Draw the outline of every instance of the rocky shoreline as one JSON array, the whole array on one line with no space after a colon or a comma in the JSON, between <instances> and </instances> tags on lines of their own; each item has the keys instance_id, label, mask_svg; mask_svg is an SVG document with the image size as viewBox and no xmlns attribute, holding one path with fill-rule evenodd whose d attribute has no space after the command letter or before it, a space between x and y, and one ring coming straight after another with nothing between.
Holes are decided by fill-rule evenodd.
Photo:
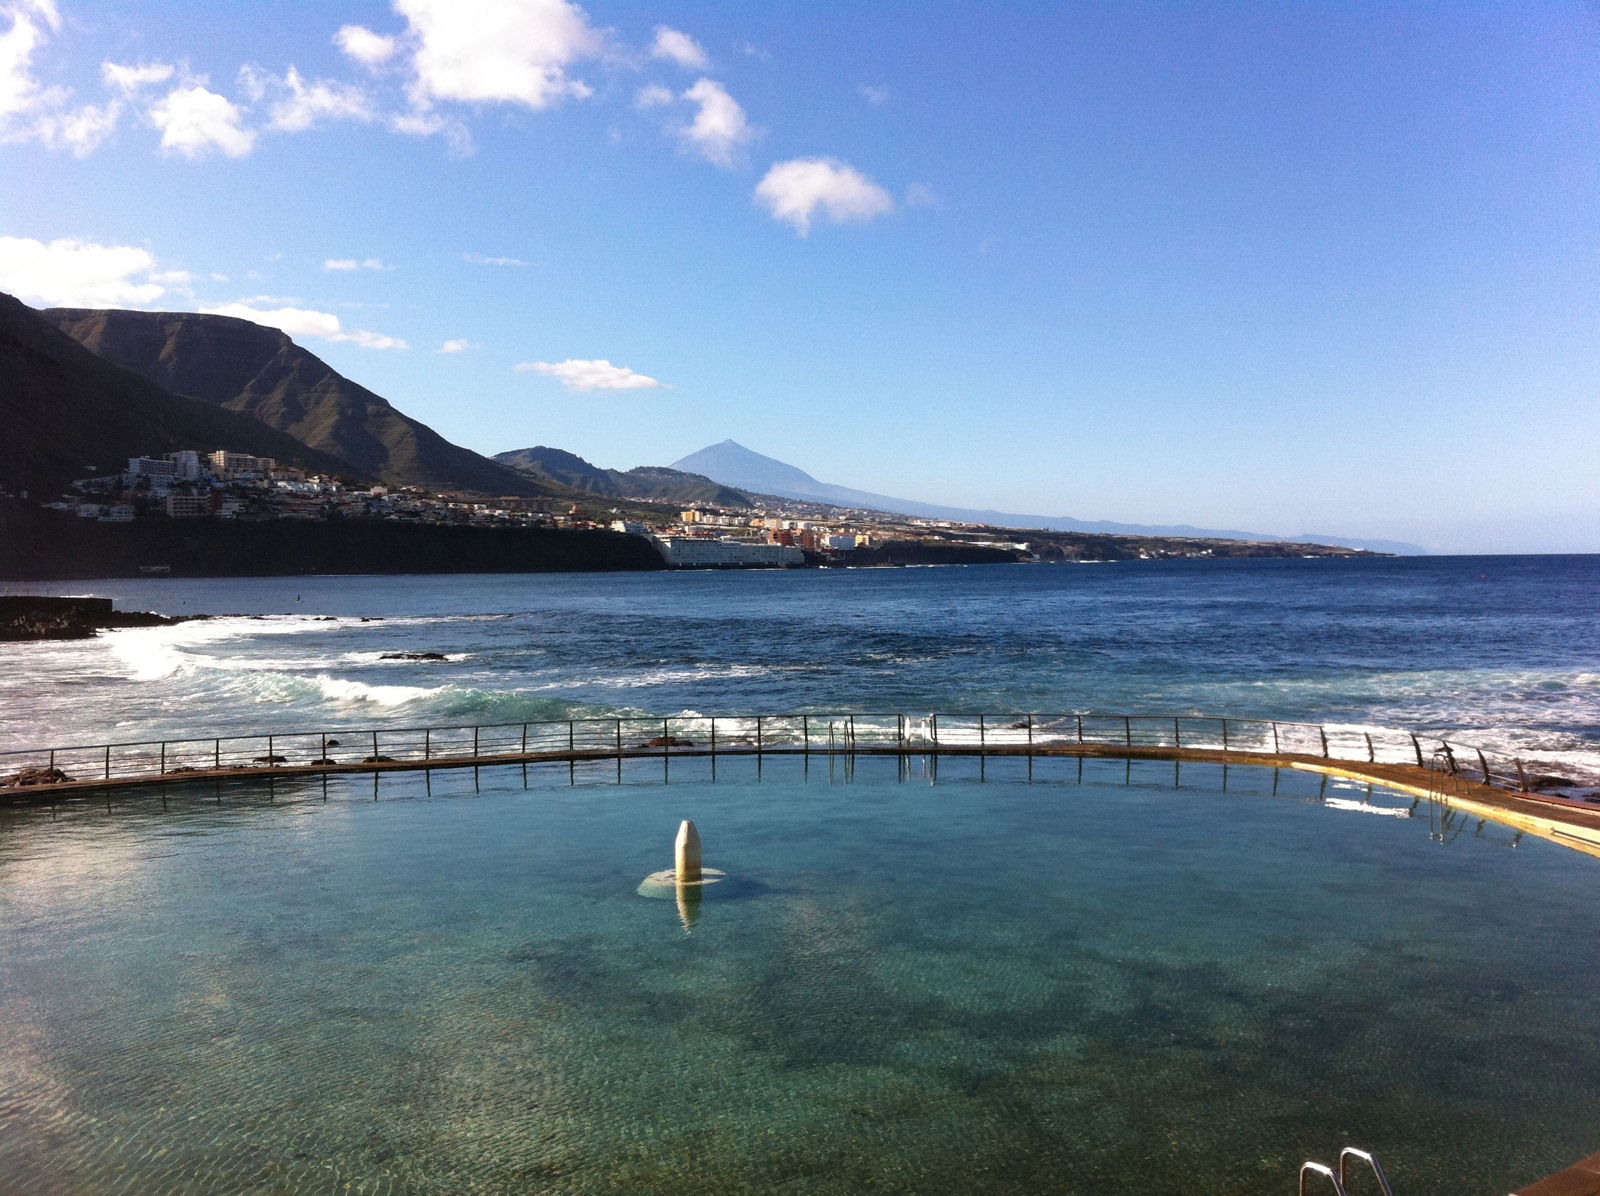
<instances>
[{"instance_id":1,"label":"rocky shoreline","mask_svg":"<svg viewBox=\"0 0 1600 1196\"><path fill-rule=\"evenodd\" d=\"M22 595L0 595L0 642L20 642L93 638L102 629L132 627L164 626L210 617L206 615L167 616L149 612L116 611L111 599Z\"/></svg>"}]
</instances>

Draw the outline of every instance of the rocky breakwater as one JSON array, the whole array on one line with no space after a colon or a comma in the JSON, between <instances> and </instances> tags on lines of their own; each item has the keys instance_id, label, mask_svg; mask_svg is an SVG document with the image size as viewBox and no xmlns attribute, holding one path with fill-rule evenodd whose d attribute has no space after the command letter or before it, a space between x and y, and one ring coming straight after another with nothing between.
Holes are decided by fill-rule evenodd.
<instances>
[{"instance_id":1,"label":"rocky breakwater","mask_svg":"<svg viewBox=\"0 0 1600 1196\"><path fill-rule=\"evenodd\" d=\"M148 612L115 611L113 599L93 597L30 595L0 595L0 642L90 638L106 628L162 626L207 616L166 616Z\"/></svg>"}]
</instances>

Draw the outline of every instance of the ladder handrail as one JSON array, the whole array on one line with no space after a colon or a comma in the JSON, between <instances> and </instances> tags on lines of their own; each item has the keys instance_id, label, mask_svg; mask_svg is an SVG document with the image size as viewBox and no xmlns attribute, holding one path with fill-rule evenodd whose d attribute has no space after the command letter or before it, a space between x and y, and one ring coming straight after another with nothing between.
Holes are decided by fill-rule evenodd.
<instances>
[{"instance_id":1,"label":"ladder handrail","mask_svg":"<svg viewBox=\"0 0 1600 1196\"><path fill-rule=\"evenodd\" d=\"M1384 1196L1394 1196L1383 1169L1373 1154L1367 1151L1347 1146L1340 1152L1338 1172L1341 1184L1349 1186L1349 1172L1348 1163L1351 1158L1359 1159L1370 1167Z\"/></svg>"},{"instance_id":2,"label":"ladder handrail","mask_svg":"<svg viewBox=\"0 0 1600 1196\"><path fill-rule=\"evenodd\" d=\"M1347 1196L1346 1190L1339 1177L1332 1168L1320 1163L1309 1161L1302 1163L1299 1175L1299 1196L1309 1196L1308 1176L1317 1175L1326 1178L1332 1185L1335 1196Z\"/></svg>"}]
</instances>

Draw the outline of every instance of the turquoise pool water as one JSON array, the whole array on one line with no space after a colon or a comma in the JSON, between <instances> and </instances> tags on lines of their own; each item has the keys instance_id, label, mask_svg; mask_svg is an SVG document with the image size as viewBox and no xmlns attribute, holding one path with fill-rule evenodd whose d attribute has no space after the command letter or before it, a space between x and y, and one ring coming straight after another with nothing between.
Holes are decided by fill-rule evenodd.
<instances>
[{"instance_id":1,"label":"turquoise pool water","mask_svg":"<svg viewBox=\"0 0 1600 1196\"><path fill-rule=\"evenodd\" d=\"M1592 1015L1600 861L1490 825L1356 810L1368 794L1300 773L1149 762L1038 760L856 760L774 758L627 764L495 770L244 789L192 789L0 815L0 1170L6 1192L750 1192L1278 1193L1292 1190L1297 1165L1355 1143L1377 1151L1404 1195L1502 1193L1600 1147L1600 1020ZM675 904L634 894L644 875L667 865L678 819L697 820L709 863L735 878L686 927ZM1407 811L1410 800L1377 792L1370 804Z\"/></svg>"}]
</instances>

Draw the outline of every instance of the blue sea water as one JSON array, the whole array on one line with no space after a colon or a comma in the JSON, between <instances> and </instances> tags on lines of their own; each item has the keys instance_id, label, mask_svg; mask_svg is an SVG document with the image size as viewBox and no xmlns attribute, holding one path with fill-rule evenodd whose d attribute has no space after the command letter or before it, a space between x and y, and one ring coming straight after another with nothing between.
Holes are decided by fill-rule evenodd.
<instances>
[{"instance_id":1,"label":"blue sea water","mask_svg":"<svg viewBox=\"0 0 1600 1196\"><path fill-rule=\"evenodd\" d=\"M1499 1196L1600 1146L1600 1025L1589 1011L1600 962L1600 862L1559 846L1297 771L1103 760L812 758L787 757L546 766L194 789L0 813L0 1182L6 1193L211 1192L490 1193L981 1193L1176 1196L1201 1190L1255 1196L1292 1191L1298 1164L1355 1143L1377 1151L1405 1196ZM678 818L698 820L710 863L731 876L696 908L638 896L641 878L667 864Z\"/></svg>"},{"instance_id":2,"label":"blue sea water","mask_svg":"<svg viewBox=\"0 0 1600 1196\"><path fill-rule=\"evenodd\" d=\"M1291 1191L1297 1163L1354 1143L1378 1150L1407 1195L1505 1192L1600 1147L1600 1039L1587 1009L1600 967L1595 859L1404 798L1290 771L1107 760L652 759L642 762L187 787L0 813L0 1191L27 1192L1064 1192L1080 1194ZM1600 557L1213 562L761 573L143 580L11 588L113 595L124 608L226 616L66 643L0 646L0 746L625 714L898 711L1206 713L1421 728L1577 771L1600 766ZM637 896L685 815L700 822L709 862L734 879L696 910ZM424 650L445 661L382 660Z\"/></svg>"},{"instance_id":3,"label":"blue sea water","mask_svg":"<svg viewBox=\"0 0 1600 1196\"><path fill-rule=\"evenodd\" d=\"M1600 774L1600 556L1132 562L1086 566L1011 566L783 572L342 577L114 581L8 588L113 595L125 609L241 615L167 628L110 632L91 642L0 646L0 748L256 731L516 721L577 715L885 711L1196 713L1407 727ZM445 662L381 660L387 652L445 652Z\"/></svg>"}]
</instances>

